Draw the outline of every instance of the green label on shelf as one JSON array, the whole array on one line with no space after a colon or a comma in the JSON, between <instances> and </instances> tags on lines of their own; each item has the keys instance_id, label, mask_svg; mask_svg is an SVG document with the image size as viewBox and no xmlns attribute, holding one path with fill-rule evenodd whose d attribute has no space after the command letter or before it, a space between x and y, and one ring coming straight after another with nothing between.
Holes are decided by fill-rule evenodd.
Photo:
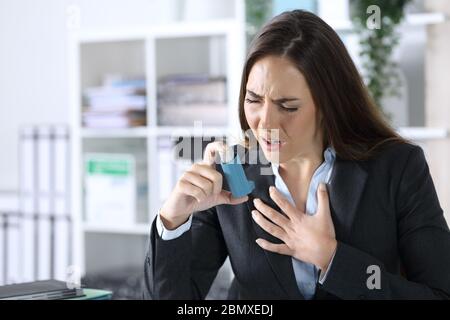
<instances>
[{"instance_id":1,"label":"green label on shelf","mask_svg":"<svg viewBox=\"0 0 450 320\"><path fill-rule=\"evenodd\" d=\"M96 175L98 174L103 175L122 176L126 176L130 175L131 171L131 164L129 161L121 160L88 160L87 171L89 175Z\"/></svg>"}]
</instances>

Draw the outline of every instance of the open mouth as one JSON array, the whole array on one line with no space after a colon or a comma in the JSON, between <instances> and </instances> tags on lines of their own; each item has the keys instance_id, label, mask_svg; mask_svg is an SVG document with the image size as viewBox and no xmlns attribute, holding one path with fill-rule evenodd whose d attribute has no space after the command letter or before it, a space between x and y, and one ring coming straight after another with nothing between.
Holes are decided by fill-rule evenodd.
<instances>
[{"instance_id":1,"label":"open mouth","mask_svg":"<svg viewBox=\"0 0 450 320\"><path fill-rule=\"evenodd\" d=\"M271 139L267 139L262 137L263 146L267 149L272 151L280 149L285 143L285 142L279 140Z\"/></svg>"}]
</instances>

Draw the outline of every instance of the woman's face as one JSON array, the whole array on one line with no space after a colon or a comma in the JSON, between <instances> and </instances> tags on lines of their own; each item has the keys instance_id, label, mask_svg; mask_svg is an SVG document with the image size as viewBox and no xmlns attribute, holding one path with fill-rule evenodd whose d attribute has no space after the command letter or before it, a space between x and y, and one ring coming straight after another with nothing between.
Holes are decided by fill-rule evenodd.
<instances>
[{"instance_id":1,"label":"woman's face","mask_svg":"<svg viewBox=\"0 0 450 320\"><path fill-rule=\"evenodd\" d=\"M247 83L244 109L246 118L252 132L262 147L264 154L268 161L278 163L284 163L296 157L304 157L322 148L322 133L317 124L317 118L319 114L315 106L307 83L301 72L288 59L275 56L267 56L257 61L250 71Z\"/></svg>"}]
</instances>

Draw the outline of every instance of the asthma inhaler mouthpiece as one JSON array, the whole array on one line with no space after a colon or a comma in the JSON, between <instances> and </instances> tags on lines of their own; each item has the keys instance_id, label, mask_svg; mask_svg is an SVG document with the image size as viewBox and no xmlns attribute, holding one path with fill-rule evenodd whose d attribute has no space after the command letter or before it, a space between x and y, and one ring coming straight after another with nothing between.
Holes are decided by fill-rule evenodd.
<instances>
[{"instance_id":1,"label":"asthma inhaler mouthpiece","mask_svg":"<svg viewBox=\"0 0 450 320\"><path fill-rule=\"evenodd\" d=\"M254 182L247 179L238 155L233 158L233 154L232 150L227 150L224 155L221 151L220 155L221 159L221 166L233 197L237 198L242 197L252 192L255 187Z\"/></svg>"}]
</instances>

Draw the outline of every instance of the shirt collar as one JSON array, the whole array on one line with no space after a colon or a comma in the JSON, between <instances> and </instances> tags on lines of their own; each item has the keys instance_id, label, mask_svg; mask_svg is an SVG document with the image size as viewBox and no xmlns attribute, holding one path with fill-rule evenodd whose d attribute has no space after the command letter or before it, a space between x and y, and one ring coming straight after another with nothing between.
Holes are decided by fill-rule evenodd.
<instances>
[{"instance_id":1,"label":"shirt collar","mask_svg":"<svg viewBox=\"0 0 450 320\"><path fill-rule=\"evenodd\" d=\"M336 157L336 153L334 149L330 146L328 146L324 151L323 156L324 154L324 162L328 164L329 164L333 163ZM279 164L277 163L273 163L272 161L271 165L273 173L278 176L279 174L278 168L279 170Z\"/></svg>"}]
</instances>

